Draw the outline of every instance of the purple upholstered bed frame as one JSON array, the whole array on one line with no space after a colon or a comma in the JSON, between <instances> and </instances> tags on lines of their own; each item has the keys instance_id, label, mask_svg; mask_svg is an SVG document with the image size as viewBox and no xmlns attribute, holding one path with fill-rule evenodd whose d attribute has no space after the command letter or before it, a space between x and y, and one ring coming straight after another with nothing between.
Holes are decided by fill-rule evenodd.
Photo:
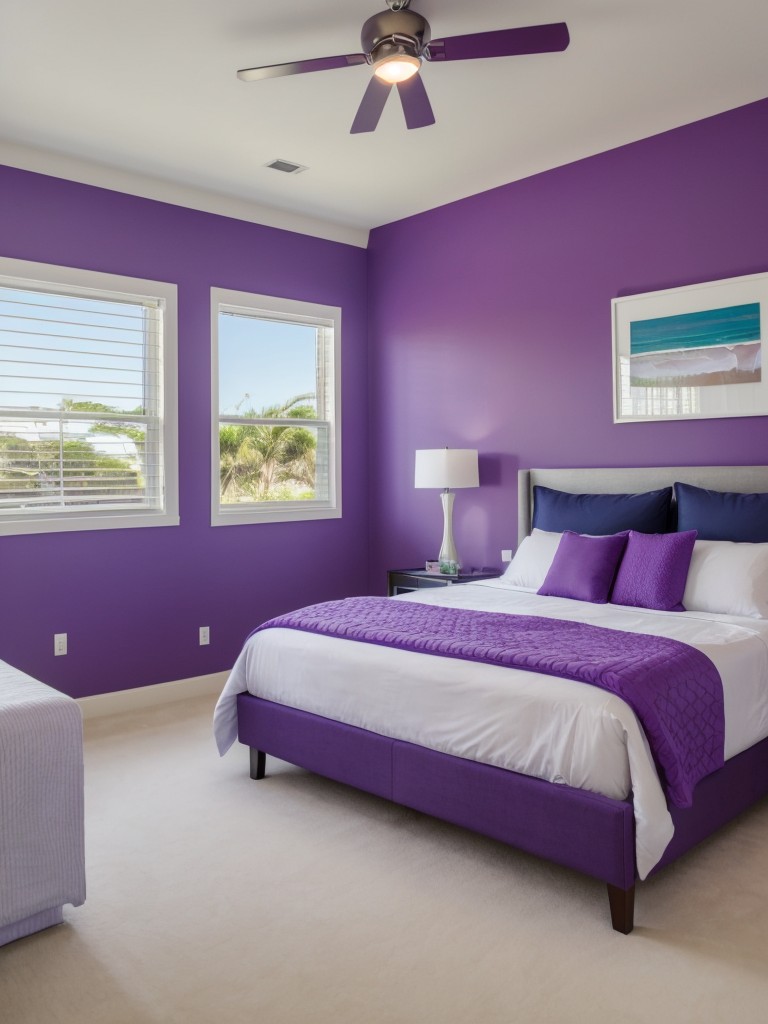
<instances>
[{"instance_id":1,"label":"purple upholstered bed frame","mask_svg":"<svg viewBox=\"0 0 768 1024\"><path fill-rule=\"evenodd\" d=\"M265 775L266 754L477 832L595 877L607 884L613 928L627 935L633 928L636 872L634 817L631 799L621 801L434 751L241 693L238 697L238 735L251 751L251 778L260 779ZM669 485L676 480L714 489L745 492L768 491L768 467L670 467L652 469L520 471L520 534L529 532L531 490L536 483L575 493L637 492ZM676 833L653 873L673 861L768 793L768 738L726 762L724 767L703 779L696 788L691 808L670 808Z\"/></svg>"},{"instance_id":2,"label":"purple upholstered bed frame","mask_svg":"<svg viewBox=\"0 0 768 1024\"><path fill-rule=\"evenodd\" d=\"M238 729L240 741L251 748L251 778L264 778L266 753L316 773L458 825L577 870L607 883L613 929L627 934L632 930L636 873L632 800L622 801L470 761L394 739L245 694L238 695ZM768 739L726 762L723 768L702 780L697 787L692 808L670 808L676 833L653 873L677 858L768 793Z\"/></svg>"}]
</instances>

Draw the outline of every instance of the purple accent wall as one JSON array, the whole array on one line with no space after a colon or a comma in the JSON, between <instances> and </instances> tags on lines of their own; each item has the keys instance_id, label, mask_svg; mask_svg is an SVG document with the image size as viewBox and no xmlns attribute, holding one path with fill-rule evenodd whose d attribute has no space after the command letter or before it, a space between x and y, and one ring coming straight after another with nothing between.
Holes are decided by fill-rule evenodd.
<instances>
[{"instance_id":1,"label":"purple accent wall","mask_svg":"<svg viewBox=\"0 0 768 1024\"><path fill-rule=\"evenodd\" d=\"M177 283L179 307L180 527L0 537L0 658L75 697L215 672L230 668L246 635L263 619L300 605L365 592L367 576L367 254L362 249L9 168L0 168L0 253L5 256ZM210 442L210 329L209 292L211 285L342 306L344 518L328 521L211 528L209 488ZM53 658L53 633L69 633L69 655ZM198 626L211 626L211 646L198 647Z\"/></svg>"},{"instance_id":2,"label":"purple accent wall","mask_svg":"<svg viewBox=\"0 0 768 1024\"><path fill-rule=\"evenodd\" d=\"M479 448L481 489L456 492L454 515L456 543L465 565L500 565L500 549L516 546L516 470L524 467L710 464L764 464L768 459L767 417L613 425L610 299L624 295L768 270L768 99L376 229L369 244L370 374L370 422L383 425L371 437L372 481L371 588L379 589L387 566L417 565L437 555L443 521L437 492L413 489L414 449L444 446Z\"/></svg>"}]
</instances>

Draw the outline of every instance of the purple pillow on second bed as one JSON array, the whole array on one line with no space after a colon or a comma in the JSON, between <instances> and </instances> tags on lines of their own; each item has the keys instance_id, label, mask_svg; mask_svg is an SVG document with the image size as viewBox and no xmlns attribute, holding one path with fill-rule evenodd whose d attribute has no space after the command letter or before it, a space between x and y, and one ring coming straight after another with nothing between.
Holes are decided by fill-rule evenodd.
<instances>
[{"instance_id":1,"label":"purple pillow on second bed","mask_svg":"<svg viewBox=\"0 0 768 1024\"><path fill-rule=\"evenodd\" d=\"M617 574L611 598L611 603L664 611L685 611L682 601L697 532L692 530L670 534L647 534L630 531L622 561Z\"/></svg>"},{"instance_id":2,"label":"purple pillow on second bed","mask_svg":"<svg viewBox=\"0 0 768 1024\"><path fill-rule=\"evenodd\" d=\"M588 536L566 531L563 535L550 568L541 587L538 591L539 595L562 597L595 603L607 603L612 584L627 541L628 532L605 536Z\"/></svg>"}]
</instances>

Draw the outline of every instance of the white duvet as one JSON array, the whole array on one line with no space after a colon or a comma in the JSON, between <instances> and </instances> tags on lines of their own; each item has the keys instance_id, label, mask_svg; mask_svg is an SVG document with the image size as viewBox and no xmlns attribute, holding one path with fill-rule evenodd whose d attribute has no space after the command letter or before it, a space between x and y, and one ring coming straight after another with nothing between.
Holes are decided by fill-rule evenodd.
<instances>
[{"instance_id":1,"label":"white duvet","mask_svg":"<svg viewBox=\"0 0 768 1024\"><path fill-rule=\"evenodd\" d=\"M214 732L220 753L225 753L237 737L236 694L246 691L256 696L443 752L620 799L633 793L638 874L644 878L661 857L673 833L673 826L643 731L630 707L617 696L590 685L521 670L440 657L284 629L269 629L252 636L245 644L215 709ZM726 759L768 736L768 621L694 612L667 613L539 596L494 580L425 590L395 598L481 610L567 619L622 630L671 637L698 648L712 660L724 682Z\"/></svg>"}]
</instances>

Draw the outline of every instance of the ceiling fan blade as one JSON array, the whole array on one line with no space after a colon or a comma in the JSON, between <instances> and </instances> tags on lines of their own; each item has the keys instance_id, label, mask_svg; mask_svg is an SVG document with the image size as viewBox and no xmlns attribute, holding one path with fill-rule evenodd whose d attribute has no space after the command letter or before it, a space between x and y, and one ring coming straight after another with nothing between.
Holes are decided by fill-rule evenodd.
<instances>
[{"instance_id":1,"label":"ceiling fan blade","mask_svg":"<svg viewBox=\"0 0 768 1024\"><path fill-rule=\"evenodd\" d=\"M570 38L566 23L549 24L478 33L430 41L423 54L429 61L446 61L498 57L561 51L567 48Z\"/></svg>"},{"instance_id":2,"label":"ceiling fan blade","mask_svg":"<svg viewBox=\"0 0 768 1024\"><path fill-rule=\"evenodd\" d=\"M334 69L366 63L366 56L362 54L350 54L340 56L320 58L261 67L238 70L237 77L244 81L250 81Z\"/></svg>"},{"instance_id":3,"label":"ceiling fan blade","mask_svg":"<svg viewBox=\"0 0 768 1024\"><path fill-rule=\"evenodd\" d=\"M435 123L435 118L424 84L418 72L405 82L397 83L397 88L401 101L406 122L408 129L421 128Z\"/></svg>"},{"instance_id":4,"label":"ceiling fan blade","mask_svg":"<svg viewBox=\"0 0 768 1024\"><path fill-rule=\"evenodd\" d=\"M375 131L392 86L373 75L370 80L363 97L350 130L351 134L370 132Z\"/></svg>"}]
</instances>

